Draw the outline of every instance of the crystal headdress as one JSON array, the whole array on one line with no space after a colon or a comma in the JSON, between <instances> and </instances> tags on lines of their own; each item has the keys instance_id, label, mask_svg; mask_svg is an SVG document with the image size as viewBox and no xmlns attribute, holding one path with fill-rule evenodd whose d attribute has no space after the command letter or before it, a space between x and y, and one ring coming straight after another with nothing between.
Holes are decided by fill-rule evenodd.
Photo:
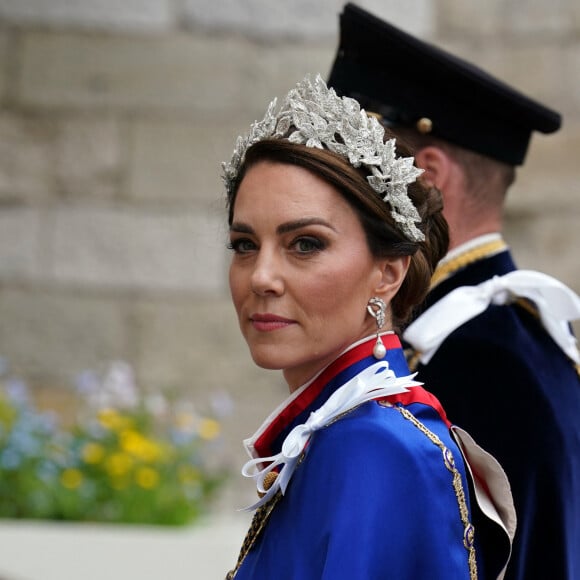
<instances>
[{"instance_id":1,"label":"crystal headdress","mask_svg":"<svg viewBox=\"0 0 580 580\"><path fill-rule=\"evenodd\" d=\"M406 238L412 241L423 241L425 237L415 224L422 220L407 194L407 186L415 181L423 171L414 166L412 157L395 157L395 138L384 142L384 129L376 118L368 116L356 100L346 97L339 97L333 89L327 87L323 79L318 74L313 83L308 76L288 93L280 110L275 114L276 98L271 102L263 120L254 122L247 135L238 137L230 163L223 163L223 177L228 193L232 191L247 150L254 143L270 138L284 138L291 142L317 148L325 148L340 155L356 168L363 166L369 171L368 181L371 186L391 208L391 215Z\"/></svg>"}]
</instances>

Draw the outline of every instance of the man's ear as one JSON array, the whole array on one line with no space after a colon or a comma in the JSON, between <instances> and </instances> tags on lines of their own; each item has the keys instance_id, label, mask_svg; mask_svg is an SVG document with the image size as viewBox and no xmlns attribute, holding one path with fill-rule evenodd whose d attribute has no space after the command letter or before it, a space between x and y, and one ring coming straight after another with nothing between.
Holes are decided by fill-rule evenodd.
<instances>
[{"instance_id":1,"label":"man's ear","mask_svg":"<svg viewBox=\"0 0 580 580\"><path fill-rule=\"evenodd\" d=\"M425 185L430 187L434 186L440 190L445 191L448 182L450 178L450 174L452 169L452 162L450 158L444 150L435 146L428 146L418 150L415 154L416 165L425 170L421 178Z\"/></svg>"}]
</instances>

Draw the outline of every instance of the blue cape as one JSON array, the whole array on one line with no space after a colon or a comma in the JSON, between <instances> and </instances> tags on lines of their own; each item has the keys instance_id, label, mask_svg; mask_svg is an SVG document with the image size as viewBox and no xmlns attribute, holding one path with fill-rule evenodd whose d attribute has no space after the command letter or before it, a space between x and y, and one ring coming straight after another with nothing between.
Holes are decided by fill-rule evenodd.
<instances>
[{"instance_id":1,"label":"blue cape","mask_svg":"<svg viewBox=\"0 0 580 580\"><path fill-rule=\"evenodd\" d=\"M420 387L413 387L411 397L402 396L388 407L373 400L362 405L313 435L302 462L296 470L284 495L273 511L268 522L236 574L236 580L352 580L356 579L461 580L470 578L467 550L463 543L464 533L451 471L446 467L441 450L421 428L404 416L397 407L406 409L453 454L470 512L469 489L462 456L451 436L444 414L437 401ZM303 423L310 412L320 407L335 390L359 372L376 361L370 354L373 344L371 340L361 349L348 352L302 393L301 397L274 419L258 443L261 457L278 452L285 437L295 425ZM398 377L409 374L402 349L388 349L387 360ZM481 573L484 563L477 561Z\"/></svg>"}]
</instances>

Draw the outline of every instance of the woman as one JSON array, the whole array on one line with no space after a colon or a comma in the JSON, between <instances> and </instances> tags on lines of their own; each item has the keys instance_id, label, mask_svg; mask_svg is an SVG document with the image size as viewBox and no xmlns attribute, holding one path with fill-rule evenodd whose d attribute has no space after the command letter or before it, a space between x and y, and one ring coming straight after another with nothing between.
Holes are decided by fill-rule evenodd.
<instances>
[{"instance_id":1,"label":"woman","mask_svg":"<svg viewBox=\"0 0 580 580\"><path fill-rule=\"evenodd\" d=\"M515 521L509 488L499 465L450 425L437 400L410 377L396 331L426 294L433 268L446 251L448 239L438 194L415 181L420 174L411 157L396 157L395 140L384 141L384 129L350 98L339 98L318 76L313 83L308 77L290 92L278 113L273 102L262 122L254 124L246 138L239 138L231 161L223 167L228 198L231 250L230 287L240 326L254 360L261 367L282 370L291 395L245 444L252 458L242 472L255 478L260 499L252 508L258 508L235 569L227 577L238 579L457 579L501 576L509 554ZM460 446L467 448L476 484L470 483ZM488 517L475 505L477 494Z\"/></svg>"}]
</instances>

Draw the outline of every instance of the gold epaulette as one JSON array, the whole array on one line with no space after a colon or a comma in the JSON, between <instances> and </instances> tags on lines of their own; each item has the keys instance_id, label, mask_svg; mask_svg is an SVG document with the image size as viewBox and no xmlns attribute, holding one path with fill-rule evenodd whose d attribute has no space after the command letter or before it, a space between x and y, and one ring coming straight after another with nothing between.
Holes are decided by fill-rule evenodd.
<instances>
[{"instance_id":1,"label":"gold epaulette","mask_svg":"<svg viewBox=\"0 0 580 580\"><path fill-rule=\"evenodd\" d=\"M411 347L409 347L404 349L404 355L407 362L408 367L411 372L416 372L418 366L421 353Z\"/></svg>"}]
</instances>

